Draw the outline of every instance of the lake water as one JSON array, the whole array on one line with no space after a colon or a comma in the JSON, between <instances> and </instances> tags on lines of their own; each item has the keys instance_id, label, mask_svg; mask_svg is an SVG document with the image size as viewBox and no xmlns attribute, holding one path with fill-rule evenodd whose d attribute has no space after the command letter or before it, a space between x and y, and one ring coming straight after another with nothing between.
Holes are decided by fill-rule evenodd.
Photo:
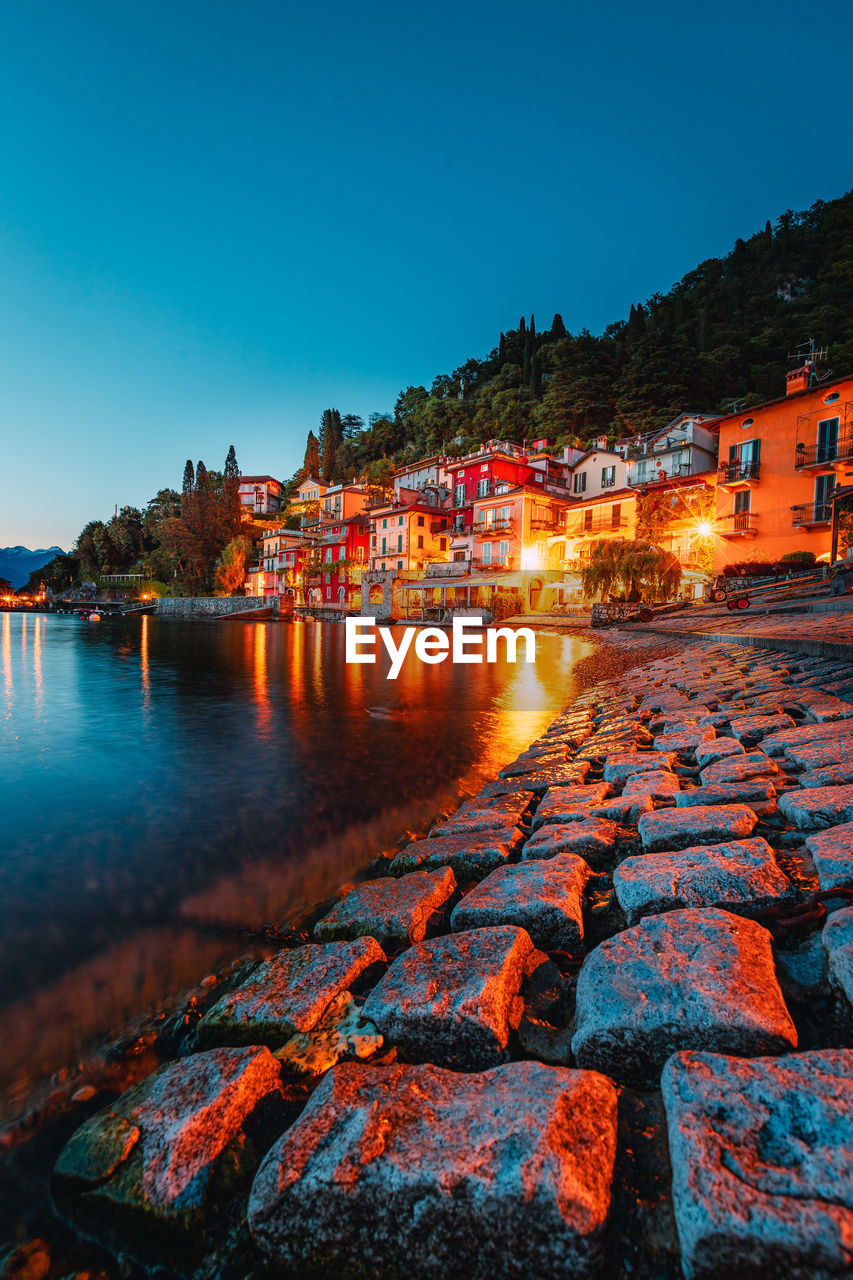
<instances>
[{"instance_id":1,"label":"lake water","mask_svg":"<svg viewBox=\"0 0 853 1280\"><path fill-rule=\"evenodd\" d=\"M543 729L576 693L576 665L594 646L576 637L539 634L536 664L424 665L410 654L396 683L386 680L387 658L374 666L345 664L343 626L123 619L88 624L70 616L0 614L0 822L0 1091L7 1113L19 1107L36 1081L83 1056L88 1044L190 985L246 948L237 931L280 920L333 891L358 868L494 773Z\"/></svg>"}]
</instances>

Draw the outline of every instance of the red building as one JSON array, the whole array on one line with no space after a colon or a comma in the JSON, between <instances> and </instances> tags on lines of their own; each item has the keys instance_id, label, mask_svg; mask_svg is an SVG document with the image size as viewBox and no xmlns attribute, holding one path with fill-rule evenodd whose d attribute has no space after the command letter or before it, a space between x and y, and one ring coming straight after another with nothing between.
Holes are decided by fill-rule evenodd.
<instances>
[{"instance_id":1,"label":"red building","mask_svg":"<svg viewBox=\"0 0 853 1280\"><path fill-rule=\"evenodd\" d=\"M476 453L446 464L446 469L451 479L453 495L452 504L455 531L463 532L471 527L473 504L476 500L502 494L519 485L528 485L554 494L567 495L568 468L545 452L533 452L512 444L493 441L485 445Z\"/></svg>"},{"instance_id":2,"label":"red building","mask_svg":"<svg viewBox=\"0 0 853 1280\"><path fill-rule=\"evenodd\" d=\"M361 602L361 578L368 559L369 535L369 518L366 512L360 512L343 520L323 522L319 527L313 547L303 563L303 574L306 604L341 609L359 609Z\"/></svg>"}]
</instances>

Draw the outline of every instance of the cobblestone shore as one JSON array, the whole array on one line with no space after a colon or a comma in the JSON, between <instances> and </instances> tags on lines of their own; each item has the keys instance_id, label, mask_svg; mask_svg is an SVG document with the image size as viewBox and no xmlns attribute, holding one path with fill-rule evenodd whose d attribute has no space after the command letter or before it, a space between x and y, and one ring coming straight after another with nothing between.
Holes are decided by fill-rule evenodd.
<instances>
[{"instance_id":1,"label":"cobblestone shore","mask_svg":"<svg viewBox=\"0 0 853 1280\"><path fill-rule=\"evenodd\" d=\"M126 1259L205 1277L281 1274L304 1277L617 1277L840 1277L853 1267L853 672L848 661L697 641L582 694L496 781L341 896L305 939L294 937L232 987L215 991L198 1021L175 1033L173 1060L75 1130L53 1173L56 1205L71 1225Z\"/></svg>"}]
</instances>

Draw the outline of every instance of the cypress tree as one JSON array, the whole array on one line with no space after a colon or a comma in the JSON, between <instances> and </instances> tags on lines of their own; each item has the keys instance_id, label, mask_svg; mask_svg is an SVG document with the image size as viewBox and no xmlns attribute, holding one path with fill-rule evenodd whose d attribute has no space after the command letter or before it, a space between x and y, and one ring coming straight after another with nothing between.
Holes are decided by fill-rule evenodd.
<instances>
[{"instance_id":1,"label":"cypress tree","mask_svg":"<svg viewBox=\"0 0 853 1280\"><path fill-rule=\"evenodd\" d=\"M560 313L555 313L552 324L551 331L551 337L554 341L562 339L566 337L567 333L562 317Z\"/></svg>"},{"instance_id":2,"label":"cypress tree","mask_svg":"<svg viewBox=\"0 0 853 1280\"><path fill-rule=\"evenodd\" d=\"M188 459L185 465L183 476L182 488L185 495L193 491L195 484L195 475L192 461Z\"/></svg>"},{"instance_id":3,"label":"cypress tree","mask_svg":"<svg viewBox=\"0 0 853 1280\"><path fill-rule=\"evenodd\" d=\"M309 430L306 442L306 446L303 463L303 470L306 477L320 479L320 449L319 442L313 431Z\"/></svg>"},{"instance_id":4,"label":"cypress tree","mask_svg":"<svg viewBox=\"0 0 853 1280\"><path fill-rule=\"evenodd\" d=\"M229 448L224 467L222 498L225 522L231 532L236 534L240 527L242 516L239 492L240 472L236 457L235 449L233 443Z\"/></svg>"}]
</instances>

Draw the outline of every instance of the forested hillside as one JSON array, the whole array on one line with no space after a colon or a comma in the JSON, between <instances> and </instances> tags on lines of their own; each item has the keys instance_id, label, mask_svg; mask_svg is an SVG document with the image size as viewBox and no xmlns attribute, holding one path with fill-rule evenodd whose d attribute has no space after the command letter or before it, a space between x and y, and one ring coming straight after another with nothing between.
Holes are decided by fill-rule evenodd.
<instances>
[{"instance_id":1,"label":"forested hillside","mask_svg":"<svg viewBox=\"0 0 853 1280\"><path fill-rule=\"evenodd\" d=\"M312 435L306 460L319 463L324 479L349 479L385 458L403 459L467 447L493 437L516 441L543 436L565 443L575 438L582 443L602 433L618 436L663 426L681 410L721 410L734 398L754 403L783 393L788 353L809 337L830 349L824 366L839 374L853 369L853 190L835 201L816 203L804 213L787 212L746 240L738 239L728 256L704 261L666 292L631 307L629 316L608 326L602 335L567 332L559 314L546 329L538 329L533 316L500 336L497 346L483 359L470 358L451 373L437 376L430 387L410 386L399 395L392 416L374 416L366 429L358 418L332 410L325 413L318 442Z\"/></svg>"}]
</instances>

